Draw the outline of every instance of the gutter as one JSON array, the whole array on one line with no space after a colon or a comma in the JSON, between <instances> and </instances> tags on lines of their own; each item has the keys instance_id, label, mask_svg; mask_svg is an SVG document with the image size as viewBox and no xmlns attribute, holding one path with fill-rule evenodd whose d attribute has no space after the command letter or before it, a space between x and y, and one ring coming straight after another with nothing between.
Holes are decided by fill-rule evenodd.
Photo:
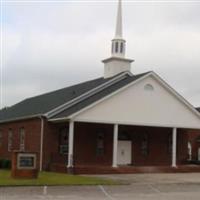
<instances>
[{"instance_id":1,"label":"gutter","mask_svg":"<svg viewBox=\"0 0 200 200\"><path fill-rule=\"evenodd\" d=\"M42 171L43 163L43 151L44 137L44 121L43 117L39 117L41 120L41 127L40 142L40 164L39 168L40 172Z\"/></svg>"},{"instance_id":2,"label":"gutter","mask_svg":"<svg viewBox=\"0 0 200 200\"><path fill-rule=\"evenodd\" d=\"M14 118L6 120L2 120L1 119L0 124L3 123L16 122L14 121L26 120L39 117L39 118L44 114L37 114L35 115L26 116L24 117Z\"/></svg>"}]
</instances>

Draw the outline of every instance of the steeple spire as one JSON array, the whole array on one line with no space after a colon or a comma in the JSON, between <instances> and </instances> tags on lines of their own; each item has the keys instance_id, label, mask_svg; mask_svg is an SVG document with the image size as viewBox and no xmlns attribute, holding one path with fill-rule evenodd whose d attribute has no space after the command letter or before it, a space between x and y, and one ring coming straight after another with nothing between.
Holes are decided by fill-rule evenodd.
<instances>
[{"instance_id":1,"label":"steeple spire","mask_svg":"<svg viewBox=\"0 0 200 200\"><path fill-rule=\"evenodd\" d=\"M122 27L123 29L122 24L122 4L121 0L119 0L118 7L117 18L116 27L115 38L122 38Z\"/></svg>"},{"instance_id":2,"label":"steeple spire","mask_svg":"<svg viewBox=\"0 0 200 200\"><path fill-rule=\"evenodd\" d=\"M121 58L125 56L125 45L126 41L122 38L122 0L119 0L118 3L117 19L116 22L116 30L114 39L112 41L112 51L111 49L112 56L116 57L120 57Z\"/></svg>"},{"instance_id":3,"label":"steeple spire","mask_svg":"<svg viewBox=\"0 0 200 200\"><path fill-rule=\"evenodd\" d=\"M133 60L125 58L125 46L126 42L123 38L122 31L122 0L118 0L117 20L116 23L116 30L114 38L112 41L111 53L111 57L107 59L103 60L104 66L104 78L108 78L116 75L122 72L129 71L130 71L131 66L131 62L133 62Z\"/></svg>"}]
</instances>

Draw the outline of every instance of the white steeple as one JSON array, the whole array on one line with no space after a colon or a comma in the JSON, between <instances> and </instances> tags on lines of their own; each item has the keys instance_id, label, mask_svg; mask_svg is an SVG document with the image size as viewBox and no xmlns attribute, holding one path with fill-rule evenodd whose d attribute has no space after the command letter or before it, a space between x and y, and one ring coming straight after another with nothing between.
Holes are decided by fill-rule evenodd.
<instances>
[{"instance_id":1,"label":"white steeple","mask_svg":"<svg viewBox=\"0 0 200 200\"><path fill-rule=\"evenodd\" d=\"M122 5L121 0L119 0L118 7L117 18L116 27L115 38L122 38Z\"/></svg>"},{"instance_id":2,"label":"white steeple","mask_svg":"<svg viewBox=\"0 0 200 200\"><path fill-rule=\"evenodd\" d=\"M114 39L112 41L112 48L111 50L112 56L120 57L124 57L125 55L125 45L126 41L123 39L122 32L122 4L121 0L119 0L118 7L117 17L116 26L116 30Z\"/></svg>"},{"instance_id":3,"label":"white steeple","mask_svg":"<svg viewBox=\"0 0 200 200\"><path fill-rule=\"evenodd\" d=\"M108 78L113 76L119 73L126 71L130 71L131 66L131 62L133 62L133 60L127 59L125 57L125 47L126 42L123 38L122 32L122 0L119 0L118 3L117 19L116 24L116 30L114 39L112 41L111 53L111 57L102 61L104 64L104 78Z\"/></svg>"}]
</instances>

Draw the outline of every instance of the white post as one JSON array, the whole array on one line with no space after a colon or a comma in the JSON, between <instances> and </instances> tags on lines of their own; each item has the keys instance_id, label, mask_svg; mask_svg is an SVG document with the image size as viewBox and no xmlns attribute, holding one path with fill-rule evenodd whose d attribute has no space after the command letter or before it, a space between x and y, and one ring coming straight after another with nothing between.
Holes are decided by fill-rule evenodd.
<instances>
[{"instance_id":1,"label":"white post","mask_svg":"<svg viewBox=\"0 0 200 200\"><path fill-rule=\"evenodd\" d=\"M67 166L68 168L73 167L73 153L74 137L74 121L70 121L69 124L69 138L68 142L69 140L68 151L68 166Z\"/></svg>"},{"instance_id":2,"label":"white post","mask_svg":"<svg viewBox=\"0 0 200 200\"><path fill-rule=\"evenodd\" d=\"M118 124L115 124L114 126L113 141L113 160L112 167L117 167L117 156L118 142Z\"/></svg>"},{"instance_id":3,"label":"white post","mask_svg":"<svg viewBox=\"0 0 200 200\"><path fill-rule=\"evenodd\" d=\"M177 147L177 128L173 128L172 141L172 167L176 167L177 165L176 166L176 161Z\"/></svg>"},{"instance_id":4,"label":"white post","mask_svg":"<svg viewBox=\"0 0 200 200\"><path fill-rule=\"evenodd\" d=\"M43 165L43 150L44 136L44 120L41 116L40 120L41 118L41 128L40 143L40 169L39 167L40 171L42 171Z\"/></svg>"}]
</instances>

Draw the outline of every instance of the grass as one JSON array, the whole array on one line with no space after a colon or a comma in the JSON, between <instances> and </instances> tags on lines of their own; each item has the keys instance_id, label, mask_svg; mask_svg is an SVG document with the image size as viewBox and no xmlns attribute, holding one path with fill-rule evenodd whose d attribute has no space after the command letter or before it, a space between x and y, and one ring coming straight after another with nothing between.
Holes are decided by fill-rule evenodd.
<instances>
[{"instance_id":1,"label":"grass","mask_svg":"<svg viewBox=\"0 0 200 200\"><path fill-rule=\"evenodd\" d=\"M47 186L76 185L116 185L121 183L118 181L111 180L107 179L92 177L74 175L70 175L58 173L48 172L41 172L39 175L38 179L15 179L11 178L11 172L8 170L0 170L0 186Z\"/></svg>"}]
</instances>

